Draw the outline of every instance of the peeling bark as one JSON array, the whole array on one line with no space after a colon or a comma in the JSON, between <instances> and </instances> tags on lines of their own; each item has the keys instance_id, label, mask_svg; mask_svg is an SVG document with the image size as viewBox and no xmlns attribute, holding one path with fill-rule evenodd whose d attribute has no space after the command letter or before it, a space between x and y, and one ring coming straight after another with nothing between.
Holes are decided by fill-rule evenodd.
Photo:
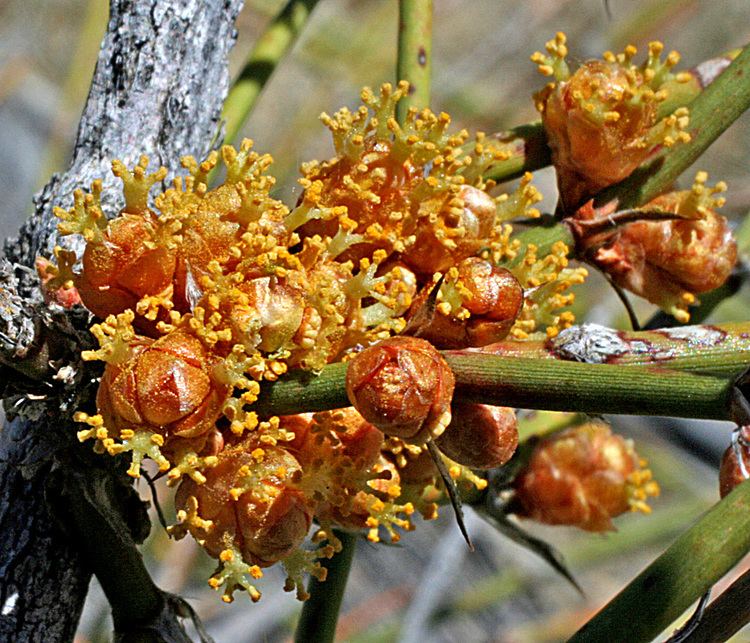
<instances>
[{"instance_id":1,"label":"peeling bark","mask_svg":"<svg viewBox=\"0 0 750 643\"><path fill-rule=\"evenodd\" d=\"M34 199L35 211L18 235L4 244L7 262L1 266L0 302L11 302L18 312L1 319L0 365L34 356L34 371L21 374L0 373L0 379L14 384L17 396L5 404L21 414L4 426L0 438L0 640L62 642L74 636L90 577L76 546L57 525L46 500L47 484L56 461L74 446L68 411L73 399L93 389L90 375L76 357L86 316L50 309L41 302L36 277L31 269L37 255L50 257L56 244L81 251L81 239L73 237L58 238L52 205L71 206L73 189L87 188L94 179L103 178L106 185L116 183L109 166L116 157L131 165L143 154L149 154L154 165L163 164L174 169L183 154L205 155L218 137L221 108L228 86L227 55L235 40L234 22L243 0L112 0L110 18L79 130L72 162L67 172L56 175ZM52 334L55 344L66 346L50 368L45 348ZM110 217L120 207L116 190L109 190L102 205ZM43 390L44 400L24 398L25 375L30 390L35 386L34 398Z\"/></svg>"}]
</instances>

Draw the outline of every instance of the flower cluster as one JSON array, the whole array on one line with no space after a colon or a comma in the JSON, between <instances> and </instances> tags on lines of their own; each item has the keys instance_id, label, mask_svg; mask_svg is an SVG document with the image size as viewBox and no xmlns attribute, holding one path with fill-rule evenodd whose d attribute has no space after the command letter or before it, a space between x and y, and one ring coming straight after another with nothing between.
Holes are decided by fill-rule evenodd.
<instances>
[{"instance_id":1,"label":"flower cluster","mask_svg":"<svg viewBox=\"0 0 750 643\"><path fill-rule=\"evenodd\" d=\"M707 176L706 172L698 172L691 190L671 192L658 197L643 207L644 218L648 213L672 217L668 220L656 221L641 220L623 225L615 230L580 236L579 247L593 263L606 272L616 284L658 305L682 323L690 320L688 307L697 303L696 295L716 289L727 280L737 260L737 245L726 219L714 210L724 204L724 198L715 196L727 188L723 181L712 187L706 186ZM591 206L583 206L575 215L573 224L586 224L595 215Z\"/></svg>"},{"instance_id":2,"label":"flower cluster","mask_svg":"<svg viewBox=\"0 0 750 643\"><path fill-rule=\"evenodd\" d=\"M544 523L556 525L573 525L585 530L599 532L614 529L611 519L627 511L651 512L647 499L659 494L659 487L635 451L632 442L612 433L608 425L602 422L590 422L562 432L543 441L536 447L527 466L515 480L515 499L518 504L518 514Z\"/></svg>"},{"instance_id":3,"label":"flower cluster","mask_svg":"<svg viewBox=\"0 0 750 643\"><path fill-rule=\"evenodd\" d=\"M659 147L689 141L690 137L686 130L689 118L687 108L681 107L665 115L661 105L667 103L674 85L689 80L689 75L683 73L673 74L671 70L680 60L679 54L673 50L662 61L663 43L657 42L649 43L647 59L639 66L632 61L638 51L631 44L620 54L605 52L600 60L591 60L583 63L572 73L566 61L568 51L565 34L559 33L546 46L547 55L537 52L531 57L541 73L555 79L535 96L536 105L541 114L552 152L562 199L568 209L574 209L599 190L628 176Z\"/></svg>"},{"instance_id":4,"label":"flower cluster","mask_svg":"<svg viewBox=\"0 0 750 643\"><path fill-rule=\"evenodd\" d=\"M526 175L514 193L492 196L482 174L508 153L479 135L468 145L466 132L448 133L449 116L412 109L401 126L394 120L394 107L408 89L403 85L362 91L363 106L353 113L346 109L322 119L334 136L335 158L303 165L302 196L292 209L272 197L271 156L254 153L250 140L210 155L204 162L183 158L187 175L152 199L148 192L166 178L164 167L150 174L146 157L131 169L116 161L112 170L122 181L125 204L117 218L106 220L100 202L102 182L95 182L90 193L76 192L72 210L58 209L61 234L82 234L87 242L78 273L73 258L60 252L56 269L43 265L51 294L75 304L75 296L101 320L91 328L101 347L83 358L105 362L94 415L79 411L75 419L87 426L78 435L111 455L130 453L129 475L139 477L144 458L152 459L177 490L178 523L171 530L175 538L191 533L221 565L210 583L230 601L234 589L245 589L254 600L261 596L254 585L265 567L281 562L301 599L303 573L324 576L318 558L333 555L339 545L332 528L364 530L374 542L387 532L395 542L415 510L434 517L438 479L424 442L439 437L451 477L483 487L487 483L470 470L502 465L514 452L518 439L513 410L457 403L451 424L452 372L423 335L443 347L481 346L505 337L551 336L571 323L569 286L582 281L586 271L567 267L567 248L560 243L545 257L513 240L509 219L534 216L539 195ZM356 409L278 417L259 417L253 406L263 385L301 368L313 373L340 360L351 360L349 392ZM226 168L225 183L209 190L209 176L221 157ZM323 545L310 552L302 546L314 522L318 528L312 540Z\"/></svg>"},{"instance_id":5,"label":"flower cluster","mask_svg":"<svg viewBox=\"0 0 750 643\"><path fill-rule=\"evenodd\" d=\"M679 103L680 85L690 79L689 72L672 73L680 57L674 50L662 59L663 45L659 42L649 43L647 59L638 66L633 61L637 49L630 45L620 54L605 52L602 59L583 62L573 73L566 62L567 48L565 34L559 33L546 46L546 55L538 52L531 57L542 73L555 79L535 96L551 150L560 192L561 212L577 236L577 253L608 274L614 283L656 304L682 322L689 321L688 307L697 303L696 295L715 289L726 281L737 259L736 245L725 219L715 211L725 200L714 196L727 188L722 182L709 189L705 172L699 172L691 190L666 193L639 208L643 220L638 220L638 210L620 218L613 203L594 208L591 199L597 192L628 177L637 167L664 148L690 141L688 109L674 106Z\"/></svg>"}]
</instances>

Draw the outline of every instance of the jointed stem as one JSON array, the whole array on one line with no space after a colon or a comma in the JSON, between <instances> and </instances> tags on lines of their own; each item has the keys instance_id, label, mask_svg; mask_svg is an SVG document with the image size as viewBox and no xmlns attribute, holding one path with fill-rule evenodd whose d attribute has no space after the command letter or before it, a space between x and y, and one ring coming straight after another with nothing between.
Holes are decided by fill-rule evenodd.
<instances>
[{"instance_id":1,"label":"jointed stem","mask_svg":"<svg viewBox=\"0 0 750 643\"><path fill-rule=\"evenodd\" d=\"M406 80L410 82L410 93L407 99L399 101L397 119L402 125L409 107L429 107L430 94L432 0L401 0L398 45L397 81ZM356 535L337 531L336 536L341 540L342 550L328 561L322 563L327 570L327 578L323 583L311 577L309 587L310 597L304 605L295 635L295 642L329 643L334 640L338 615L356 545ZM328 380L323 377L307 376L292 382L292 386L310 408L322 410L349 406L344 387L346 364L332 364L324 369L334 376ZM275 399L272 392L266 399L265 410L274 415L282 415L279 405L283 399Z\"/></svg>"},{"instance_id":2,"label":"jointed stem","mask_svg":"<svg viewBox=\"0 0 750 643\"><path fill-rule=\"evenodd\" d=\"M304 604L295 634L295 643L307 643L311 641L318 643L328 643L334 640L339 611L343 597L349 572L356 547L357 535L345 532L335 532L342 544L342 549L329 560L325 560L321 563L327 571L326 581L321 582L314 578L310 579L308 589L310 597Z\"/></svg>"},{"instance_id":3,"label":"jointed stem","mask_svg":"<svg viewBox=\"0 0 750 643\"><path fill-rule=\"evenodd\" d=\"M731 419L731 402L733 398L733 380L728 377L717 377L639 366L626 367L607 364L588 364L579 362L470 353L448 352L445 356L456 377L457 399L530 409L573 411L595 414L638 414L714 419ZM289 375L282 381L266 386L254 407L260 415L283 415L350 406L345 391L346 364L334 364L324 368L319 376L313 379Z\"/></svg>"},{"instance_id":4,"label":"jointed stem","mask_svg":"<svg viewBox=\"0 0 750 643\"><path fill-rule=\"evenodd\" d=\"M621 639L636 643L653 640L710 587L734 566L750 548L750 483L740 485L710 510L690 529L680 537L657 559L600 612L570 639L571 643L611 640L614 632Z\"/></svg>"},{"instance_id":5,"label":"jointed stem","mask_svg":"<svg viewBox=\"0 0 750 643\"><path fill-rule=\"evenodd\" d=\"M421 109L429 106L432 56L432 0L401 0L399 4L399 30L397 60L397 80L407 80L410 84L409 96L399 102L397 109L398 120L402 122L410 106Z\"/></svg>"},{"instance_id":6,"label":"jointed stem","mask_svg":"<svg viewBox=\"0 0 750 643\"><path fill-rule=\"evenodd\" d=\"M318 0L289 0L279 14L273 20L255 45L238 78L231 89L224 104L223 116L226 120L226 131L224 139L226 143L233 143L247 119L261 91L279 62L292 47Z\"/></svg>"},{"instance_id":7,"label":"jointed stem","mask_svg":"<svg viewBox=\"0 0 750 643\"><path fill-rule=\"evenodd\" d=\"M507 357L520 357L544 359L563 359L631 366L659 366L672 370L687 371L722 377L739 373L750 365L750 322L733 322L706 326L698 325L684 326L678 329L654 329L634 332L626 331L617 331L593 324L572 327L550 341L508 341L500 342L480 350ZM465 351L453 351L455 355Z\"/></svg>"}]
</instances>

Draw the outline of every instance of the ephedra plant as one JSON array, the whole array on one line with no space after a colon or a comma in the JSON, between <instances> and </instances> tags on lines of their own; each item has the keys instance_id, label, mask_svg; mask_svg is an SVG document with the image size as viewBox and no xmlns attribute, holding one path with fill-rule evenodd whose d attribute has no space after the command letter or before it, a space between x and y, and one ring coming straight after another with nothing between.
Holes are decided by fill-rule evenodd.
<instances>
[{"instance_id":1,"label":"ephedra plant","mask_svg":"<svg viewBox=\"0 0 750 643\"><path fill-rule=\"evenodd\" d=\"M560 32L531 57L543 76L532 98L542 122L497 135L455 129L449 115L429 108L431 1L402 0L396 82L360 91L360 105L320 117L333 139L330 159L302 163L296 203L277 199L272 157L247 140L195 157L110 161L119 194L98 179L74 192L72 207L56 207L58 245L37 258L38 286L49 309L73 328L90 322L91 336L76 330L84 349L66 348L70 364L57 363L57 380L85 368L79 394L59 408L69 432L62 465L117 480L98 495L72 501L70 540L92 546L86 554L113 607L118 633L146 632L156 640L184 640L173 617L189 608L151 584L129 536L118 542L128 508L112 487L155 471L173 488L177 522L167 527L171 538L193 537L217 564L208 582L227 603L238 594L260 601L268 566L284 566L287 589L304 602L297 640L331 640L355 542L407 541L415 512L428 519L452 510L470 546L462 504L522 539L524 519L606 533L622 513L647 512L660 487L634 445L593 415L625 413L733 420L739 426L722 465L721 501L574 636L574 640L651 640L690 607L750 549L750 521L746 425L750 424L742 374L750 364L748 323L687 327L692 315L705 315L701 297L723 287L737 263L737 243L721 210L725 186L699 170L690 189L676 190L672 183L750 105L750 52L743 50L713 60L711 75L679 67L679 55L654 41L641 54L633 47L578 64L569 61L567 38ZM644 332L577 324L570 307L592 268L605 274L620 297L641 296L671 316L669 327ZM228 133L238 131L266 77L252 71L280 59L314 3L290 2L264 38L227 102ZM728 592L692 620L680 640L697 640L704 628L728 636L750 618L749 608L731 603L733 620L714 616L727 611ZM531 170L553 163L561 196L554 214L542 214ZM540 422L519 441L517 409L568 411L565 421ZM8 363L32 382L49 377L37 349ZM30 412L9 383L10 415ZM36 337L50 356L61 355L53 333ZM549 548L531 545L565 574L570 574ZM90 509L99 502L121 515L119 522ZM90 534L100 527L116 533L107 543ZM16 303L10 281L2 296Z\"/></svg>"}]
</instances>

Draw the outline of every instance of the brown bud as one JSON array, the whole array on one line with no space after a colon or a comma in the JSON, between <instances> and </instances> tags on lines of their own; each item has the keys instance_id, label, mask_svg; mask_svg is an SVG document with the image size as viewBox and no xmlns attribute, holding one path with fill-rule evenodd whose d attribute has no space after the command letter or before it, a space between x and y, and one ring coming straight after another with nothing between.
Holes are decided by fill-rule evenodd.
<instances>
[{"instance_id":1,"label":"brown bud","mask_svg":"<svg viewBox=\"0 0 750 643\"><path fill-rule=\"evenodd\" d=\"M386 434L415 443L422 443L441 434L450 420L450 405L455 383L453 374L445 360L429 342L418 338L398 336L382 341L365 349L352 360L347 371L346 386L349 399L363 417Z\"/></svg>"},{"instance_id":2,"label":"brown bud","mask_svg":"<svg viewBox=\"0 0 750 643\"><path fill-rule=\"evenodd\" d=\"M452 420L445 432L435 442L442 452L457 463L476 469L489 469L501 466L510 460L518 445L518 435L516 415L513 409L481 404L456 403L452 404Z\"/></svg>"},{"instance_id":3,"label":"brown bud","mask_svg":"<svg viewBox=\"0 0 750 643\"><path fill-rule=\"evenodd\" d=\"M750 426L743 426L738 429L738 433L733 438L733 444L729 446L723 455L719 471L720 494L722 498L729 494L737 485L747 479L750 474L750 448L748 440L750 440Z\"/></svg>"},{"instance_id":4,"label":"brown bud","mask_svg":"<svg viewBox=\"0 0 750 643\"><path fill-rule=\"evenodd\" d=\"M123 363L111 363L107 365L97 395L97 406L108 428L119 431L143 427L168 437L174 435L185 438L193 438L209 432L220 415L222 405L231 392L228 386L217 385L211 378L211 358L197 338L177 330L155 341L138 337L130 344L131 358Z\"/></svg>"},{"instance_id":5,"label":"brown bud","mask_svg":"<svg viewBox=\"0 0 750 643\"><path fill-rule=\"evenodd\" d=\"M444 203L439 215L442 219L449 222L451 230L462 230L462 235L456 235L455 242L448 246L436 231L436 227L426 225L420 228L415 242L403 256L403 260L414 270L423 275L430 275L436 272L445 270L467 257L474 255L486 244L495 223L497 205L494 199L484 191L472 186L463 185L455 197Z\"/></svg>"},{"instance_id":6,"label":"brown bud","mask_svg":"<svg viewBox=\"0 0 750 643\"><path fill-rule=\"evenodd\" d=\"M714 210L725 202L722 197L715 196L727 188L721 181L712 187L706 185L707 173L698 171L692 190L672 192L658 197L643 207L645 217L648 211L675 216L668 220L640 220L604 230L597 230L601 222L615 222L620 213L594 208L591 201L580 208L570 220L577 237L576 243L579 253L587 256L618 285L658 305L684 323L689 320L688 307L696 302L695 295L716 289L727 280L737 260L737 245L726 219Z\"/></svg>"},{"instance_id":7,"label":"brown bud","mask_svg":"<svg viewBox=\"0 0 750 643\"><path fill-rule=\"evenodd\" d=\"M478 257L470 257L461 262L451 277L451 270L443 288L455 289L461 297L462 314L456 314L455 309L445 313L439 303L436 309L430 313L425 308L431 304L430 298L435 283L428 283L418 295L409 312L409 333L426 339L439 348L453 349L482 346L505 339L524 304L524 294L521 285L511 272Z\"/></svg>"},{"instance_id":8,"label":"brown bud","mask_svg":"<svg viewBox=\"0 0 750 643\"><path fill-rule=\"evenodd\" d=\"M119 313L129 308L134 310L138 301L145 295L156 295L171 287L176 265L175 251L148 243L152 238L155 225L148 216L124 214L108 223L101 243L88 243L82 258L83 269L75 284L85 306L96 315L102 318Z\"/></svg>"},{"instance_id":9,"label":"brown bud","mask_svg":"<svg viewBox=\"0 0 750 643\"><path fill-rule=\"evenodd\" d=\"M244 561L251 565L268 566L286 556L303 542L313 518L302 493L288 483L301 467L294 457L282 448L269 446L261 447L250 441L226 449L219 454L216 466L205 470L206 482L199 484L188 478L179 487L175 500L177 509L189 513L194 510L202 521L211 521L211 526L206 530L205 524L198 521L187 524L190 531L199 539L210 554L218 558L222 551L234 547L241 553Z\"/></svg>"}]
</instances>

